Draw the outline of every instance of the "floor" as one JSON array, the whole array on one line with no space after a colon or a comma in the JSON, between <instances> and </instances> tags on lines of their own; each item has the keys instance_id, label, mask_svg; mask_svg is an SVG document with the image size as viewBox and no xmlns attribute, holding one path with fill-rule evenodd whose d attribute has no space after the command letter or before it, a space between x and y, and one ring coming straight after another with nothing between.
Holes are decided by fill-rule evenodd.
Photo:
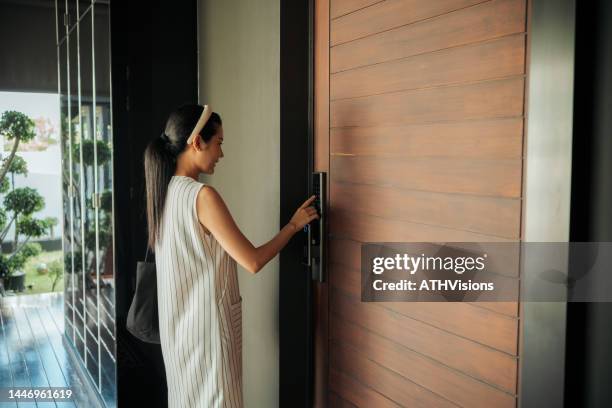
<instances>
[{"instance_id":1,"label":"floor","mask_svg":"<svg viewBox=\"0 0 612 408\"><path fill-rule=\"evenodd\" d=\"M0 298L0 388L17 387L69 387L74 394L71 402L32 402L26 403L0 402L0 407L96 407L100 404L88 394L62 340L64 328L63 307L63 293L20 296Z\"/></svg>"}]
</instances>

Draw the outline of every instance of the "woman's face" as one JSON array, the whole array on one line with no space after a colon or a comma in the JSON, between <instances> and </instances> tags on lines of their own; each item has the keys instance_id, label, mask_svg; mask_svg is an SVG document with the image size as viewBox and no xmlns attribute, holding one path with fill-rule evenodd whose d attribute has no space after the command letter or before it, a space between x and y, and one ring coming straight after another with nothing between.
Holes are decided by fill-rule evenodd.
<instances>
[{"instance_id":1,"label":"woman's face","mask_svg":"<svg viewBox=\"0 0 612 408\"><path fill-rule=\"evenodd\" d=\"M224 156L222 149L223 137L223 130L222 126L219 126L215 135L206 143L199 137L200 144L200 148L197 152L197 162L200 172L213 175L216 163Z\"/></svg>"}]
</instances>

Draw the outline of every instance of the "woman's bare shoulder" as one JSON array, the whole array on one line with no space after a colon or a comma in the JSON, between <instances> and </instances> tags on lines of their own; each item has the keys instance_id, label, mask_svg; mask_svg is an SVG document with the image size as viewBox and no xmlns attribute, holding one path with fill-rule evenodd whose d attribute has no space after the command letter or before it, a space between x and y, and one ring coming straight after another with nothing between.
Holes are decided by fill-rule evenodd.
<instances>
[{"instance_id":1,"label":"woman's bare shoulder","mask_svg":"<svg viewBox=\"0 0 612 408\"><path fill-rule=\"evenodd\" d=\"M197 199L199 204L216 205L223 203L223 200L217 190L212 186L205 184L199 190Z\"/></svg>"},{"instance_id":2,"label":"woman's bare shoulder","mask_svg":"<svg viewBox=\"0 0 612 408\"><path fill-rule=\"evenodd\" d=\"M231 215L222 197L214 187L204 184L198 193L197 202L197 213L199 221L207 230L211 231L210 223L217 222L226 223L232 219Z\"/></svg>"}]
</instances>

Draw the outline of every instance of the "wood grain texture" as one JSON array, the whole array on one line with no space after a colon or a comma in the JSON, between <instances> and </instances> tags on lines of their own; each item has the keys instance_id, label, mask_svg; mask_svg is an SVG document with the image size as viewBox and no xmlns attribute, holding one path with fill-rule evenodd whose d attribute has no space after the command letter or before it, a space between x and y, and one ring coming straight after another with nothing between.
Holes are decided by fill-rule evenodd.
<instances>
[{"instance_id":1,"label":"wood grain texture","mask_svg":"<svg viewBox=\"0 0 612 408\"><path fill-rule=\"evenodd\" d=\"M397 408L402 407L371 388L366 386L350 376L340 371L336 370L332 367L330 370L330 388L336 393L344 399L359 407Z\"/></svg>"},{"instance_id":2,"label":"wood grain texture","mask_svg":"<svg viewBox=\"0 0 612 408\"><path fill-rule=\"evenodd\" d=\"M493 0L427 20L417 24L407 25L332 47L330 53L331 72L333 73L357 67L403 58L410 56L491 39L522 32L526 30L526 0Z\"/></svg>"},{"instance_id":3,"label":"wood grain texture","mask_svg":"<svg viewBox=\"0 0 612 408\"><path fill-rule=\"evenodd\" d=\"M519 240L520 226L520 211L521 201L517 199L466 195L462 194L432 193L420 191L406 190L386 186L331 182L331 189L334 208L341 211L349 211L411 222L457 229ZM457 218L457 212L463 215Z\"/></svg>"},{"instance_id":4,"label":"wood grain texture","mask_svg":"<svg viewBox=\"0 0 612 408\"><path fill-rule=\"evenodd\" d=\"M516 393L517 358L455 335L427 324L402 316L397 313L371 303L363 303L357 298L336 289L331 289L330 307L340 318L359 325L416 352L433 359L440 363L512 394Z\"/></svg>"},{"instance_id":5,"label":"wood grain texture","mask_svg":"<svg viewBox=\"0 0 612 408\"><path fill-rule=\"evenodd\" d=\"M352 12L365 8L374 4L381 2L385 0L331 0L329 10L330 15L332 19L334 19Z\"/></svg>"},{"instance_id":6,"label":"wood grain texture","mask_svg":"<svg viewBox=\"0 0 612 408\"><path fill-rule=\"evenodd\" d=\"M371 360L398 373L407 379L446 398L461 407L478 408L510 408L515 407L516 399L514 395L499 390L469 376L453 370L433 360L411 350L391 340L379 335L356 324L348 322L332 314L330 321L330 327L331 339L337 342L351 345L355 349Z\"/></svg>"},{"instance_id":7,"label":"wood grain texture","mask_svg":"<svg viewBox=\"0 0 612 408\"><path fill-rule=\"evenodd\" d=\"M330 95L332 100L379 94L413 89L494 79L524 74L525 52L525 37L523 33L499 39L439 51L335 73L330 78Z\"/></svg>"},{"instance_id":8,"label":"wood grain texture","mask_svg":"<svg viewBox=\"0 0 612 408\"><path fill-rule=\"evenodd\" d=\"M400 405L406 407L439 408L446 407L456 407L453 403L426 389L408 380L404 377L389 369L374 362L363 355L361 351L347 345L331 341L330 365L354 378L361 383L377 391Z\"/></svg>"},{"instance_id":9,"label":"wood grain texture","mask_svg":"<svg viewBox=\"0 0 612 408\"><path fill-rule=\"evenodd\" d=\"M492 311L510 316L519 316L519 301L508 301L506 302L484 302L470 303L475 306L485 308Z\"/></svg>"},{"instance_id":10,"label":"wood grain texture","mask_svg":"<svg viewBox=\"0 0 612 408\"><path fill-rule=\"evenodd\" d=\"M329 0L316 0L315 7L314 64L314 96L315 100L314 107L314 171L329 172L329 141L330 133L329 118L330 100L329 96L330 88L329 57Z\"/></svg>"},{"instance_id":11,"label":"wood grain texture","mask_svg":"<svg viewBox=\"0 0 612 408\"><path fill-rule=\"evenodd\" d=\"M445 123L423 124L400 126L381 126L336 128L331 130L330 139L330 150L332 155L359 156L374 156L382 158L441 157L456 157L486 159L517 159L522 157L523 119L517 118Z\"/></svg>"},{"instance_id":12,"label":"wood grain texture","mask_svg":"<svg viewBox=\"0 0 612 408\"><path fill-rule=\"evenodd\" d=\"M387 0L331 21L331 46L342 43L420 21L447 13L476 4L487 0L441 0L424 2L420 0Z\"/></svg>"},{"instance_id":13,"label":"wood grain texture","mask_svg":"<svg viewBox=\"0 0 612 408\"><path fill-rule=\"evenodd\" d=\"M365 97L331 101L331 127L394 126L421 123L451 121L460 121L509 117L520 117L523 113L524 78L516 78L464 85L406 91Z\"/></svg>"},{"instance_id":14,"label":"wood grain texture","mask_svg":"<svg viewBox=\"0 0 612 408\"><path fill-rule=\"evenodd\" d=\"M521 193L521 172L522 161L518 159L492 160L449 159L443 158L416 158L409 160L379 158L375 157L343 156L333 156L331 160L331 171L335 180L345 182L385 186L433 192L471 194L512 198L519 198Z\"/></svg>"},{"instance_id":15,"label":"wood grain texture","mask_svg":"<svg viewBox=\"0 0 612 408\"><path fill-rule=\"evenodd\" d=\"M346 238L363 242L512 242L510 240L458 230L388 219L366 215L332 210L330 214L330 223L329 232L333 237Z\"/></svg>"},{"instance_id":16,"label":"wood grain texture","mask_svg":"<svg viewBox=\"0 0 612 408\"><path fill-rule=\"evenodd\" d=\"M414 302L361 303L360 243L365 242L449 242L510 243L520 239L525 69L526 61L526 0L442 0L426 2L415 0L331 0L328 32L320 34L315 50L320 65L316 90L315 115L316 163L329 163L329 281L328 285L330 389L327 402L360 406L405 406L516 407L519 313L518 302L432 303ZM498 279L517 283L518 257L512 252L493 263Z\"/></svg>"},{"instance_id":17,"label":"wood grain texture","mask_svg":"<svg viewBox=\"0 0 612 408\"><path fill-rule=\"evenodd\" d=\"M417 320L465 338L490 347L511 355L517 355L518 319L509 317L468 303L456 302L385 302L378 304L382 307L397 312L403 316ZM361 274L359 269L354 269L335 263L330 266L330 282L332 286L350 294L357 298L361 297Z\"/></svg>"}]
</instances>

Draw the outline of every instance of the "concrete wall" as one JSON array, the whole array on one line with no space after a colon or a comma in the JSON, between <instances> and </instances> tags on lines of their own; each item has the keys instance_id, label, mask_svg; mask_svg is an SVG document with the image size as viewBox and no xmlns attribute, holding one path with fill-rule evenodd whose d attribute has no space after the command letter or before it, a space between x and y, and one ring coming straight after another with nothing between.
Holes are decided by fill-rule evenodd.
<instances>
[{"instance_id":1,"label":"concrete wall","mask_svg":"<svg viewBox=\"0 0 612 408\"><path fill-rule=\"evenodd\" d=\"M527 133L524 149L522 237L524 242L569 242L572 159L572 140L574 81L575 0L537 0L530 3L530 23L526 119ZM564 407L566 310L568 306L563 302L521 302L520 319L519 408L527 408L545 406ZM523 279L528 287L539 267L523 261ZM559 258L562 266L566 259L560 254Z\"/></svg>"},{"instance_id":2,"label":"concrete wall","mask_svg":"<svg viewBox=\"0 0 612 408\"><path fill-rule=\"evenodd\" d=\"M256 246L263 245L279 231L279 156L280 122L279 112L280 2L276 0L249 1L245 0L199 0L199 103L208 104L222 116L225 140L223 147L225 156L217 166L214 175L203 178L202 182L209 182L220 192L242 232ZM278 407L278 258L275 258L254 277L240 267L239 278L243 301L243 364L245 407Z\"/></svg>"}]
</instances>

